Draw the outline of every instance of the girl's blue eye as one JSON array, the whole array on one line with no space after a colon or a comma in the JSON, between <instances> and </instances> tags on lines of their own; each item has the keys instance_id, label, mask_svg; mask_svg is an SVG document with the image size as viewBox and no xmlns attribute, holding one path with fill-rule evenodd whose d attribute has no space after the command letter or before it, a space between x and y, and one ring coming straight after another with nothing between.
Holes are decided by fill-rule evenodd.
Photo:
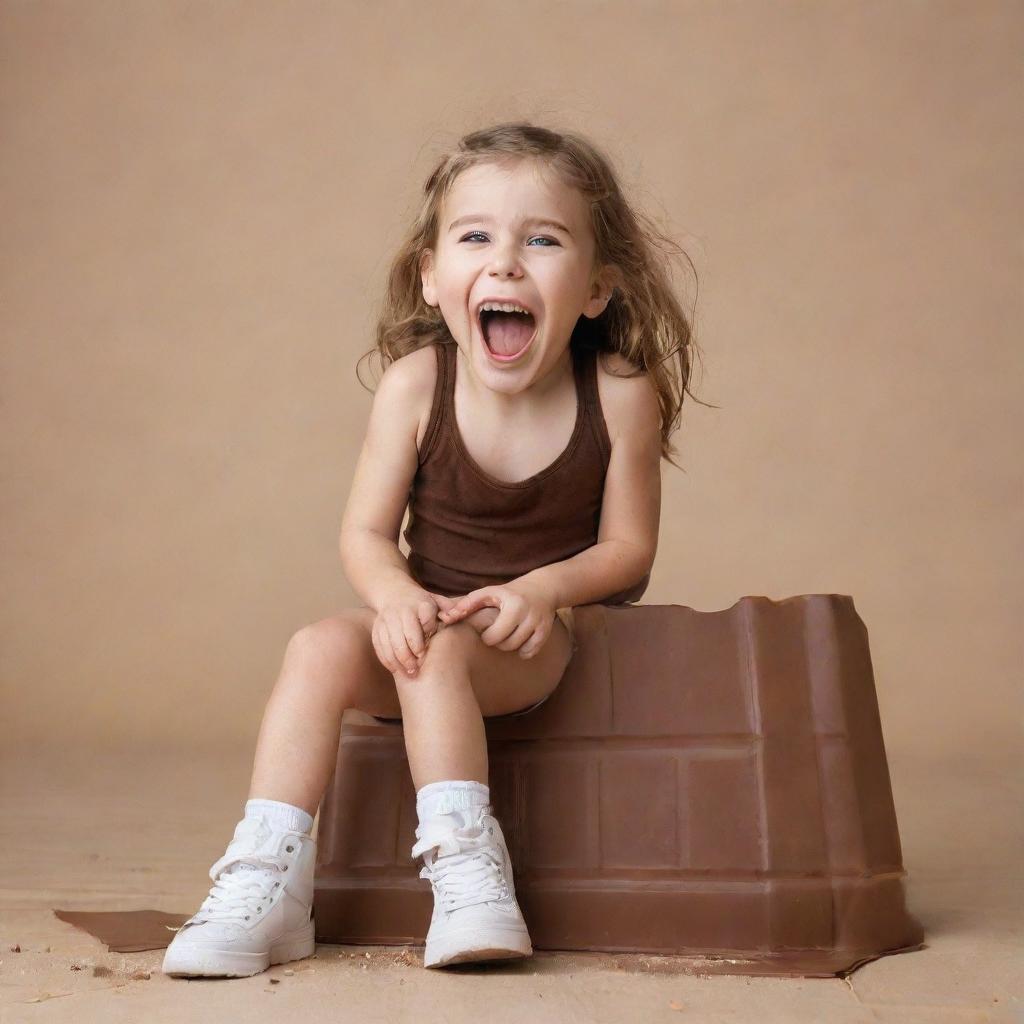
<instances>
[{"instance_id":1,"label":"girl's blue eye","mask_svg":"<svg viewBox=\"0 0 1024 1024\"><path fill-rule=\"evenodd\" d=\"M533 236L530 240L537 239L550 243L556 246L560 244L556 240L545 236ZM464 236L460 241L466 241L470 240L475 236L479 236L486 237L483 232L475 231L476 232L471 232Z\"/></svg>"}]
</instances>

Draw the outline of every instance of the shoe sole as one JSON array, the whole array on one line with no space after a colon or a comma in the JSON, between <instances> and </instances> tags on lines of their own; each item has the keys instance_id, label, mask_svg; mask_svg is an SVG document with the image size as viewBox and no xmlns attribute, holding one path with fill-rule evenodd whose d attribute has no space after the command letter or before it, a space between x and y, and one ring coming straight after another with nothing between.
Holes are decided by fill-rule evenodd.
<instances>
[{"instance_id":1,"label":"shoe sole","mask_svg":"<svg viewBox=\"0 0 1024 1024\"><path fill-rule=\"evenodd\" d=\"M424 968L435 968L459 963L516 959L532 956L533 948L528 934L525 930L510 929L497 932L493 929L473 928L447 934L429 943L425 949Z\"/></svg>"},{"instance_id":2,"label":"shoe sole","mask_svg":"<svg viewBox=\"0 0 1024 1024\"><path fill-rule=\"evenodd\" d=\"M248 977L264 971L270 966L307 958L315 952L314 925L312 919L300 929L276 943L265 953L249 953L226 949L208 948L177 951L168 948L162 967L163 973L173 977Z\"/></svg>"}]
</instances>

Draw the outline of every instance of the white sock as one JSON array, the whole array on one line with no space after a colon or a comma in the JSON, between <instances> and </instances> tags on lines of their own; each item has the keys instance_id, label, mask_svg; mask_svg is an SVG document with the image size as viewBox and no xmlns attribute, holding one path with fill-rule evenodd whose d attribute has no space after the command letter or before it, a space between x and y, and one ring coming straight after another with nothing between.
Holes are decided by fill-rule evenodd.
<instances>
[{"instance_id":1,"label":"white sock","mask_svg":"<svg viewBox=\"0 0 1024 1024\"><path fill-rule=\"evenodd\" d=\"M313 818L301 808L282 802L266 799L250 799L245 803L244 819L261 818L273 829L277 830L309 833L313 823ZM254 864L238 863L226 869L226 873L237 871L271 870L268 868L257 868Z\"/></svg>"},{"instance_id":2,"label":"white sock","mask_svg":"<svg viewBox=\"0 0 1024 1024\"><path fill-rule=\"evenodd\" d=\"M272 828L288 831L295 831L309 834L314 820L304 809L286 803L267 799L249 799L245 805L245 818L261 817L267 821Z\"/></svg>"},{"instance_id":3,"label":"white sock","mask_svg":"<svg viewBox=\"0 0 1024 1024\"><path fill-rule=\"evenodd\" d=\"M487 806L490 802L489 786L472 780L448 780L428 784L417 790L417 814L421 823L427 818Z\"/></svg>"}]
</instances>

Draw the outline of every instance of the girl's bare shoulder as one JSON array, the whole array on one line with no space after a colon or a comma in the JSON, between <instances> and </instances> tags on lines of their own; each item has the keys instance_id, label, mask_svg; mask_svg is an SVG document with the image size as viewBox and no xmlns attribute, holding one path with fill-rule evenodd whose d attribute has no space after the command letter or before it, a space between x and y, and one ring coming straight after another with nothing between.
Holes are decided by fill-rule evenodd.
<instances>
[{"instance_id":1,"label":"girl's bare shoulder","mask_svg":"<svg viewBox=\"0 0 1024 1024\"><path fill-rule=\"evenodd\" d=\"M416 436L416 446L419 451L428 424L437 378L437 355L435 351L435 344L429 344L408 353L389 365L388 372L401 378L405 395L414 408L418 421Z\"/></svg>"},{"instance_id":2,"label":"girl's bare shoulder","mask_svg":"<svg viewBox=\"0 0 1024 1024\"><path fill-rule=\"evenodd\" d=\"M635 430L637 425L654 416L659 416L657 396L649 376L639 365L632 362L620 353L613 351L599 353L597 360L598 393L610 440L613 445L625 426Z\"/></svg>"}]
</instances>

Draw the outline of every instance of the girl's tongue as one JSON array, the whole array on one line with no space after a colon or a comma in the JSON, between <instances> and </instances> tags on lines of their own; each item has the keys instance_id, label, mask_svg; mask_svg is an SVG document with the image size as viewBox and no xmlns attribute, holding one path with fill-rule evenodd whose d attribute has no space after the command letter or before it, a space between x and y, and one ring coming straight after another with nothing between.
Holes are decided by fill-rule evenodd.
<instances>
[{"instance_id":1,"label":"girl's tongue","mask_svg":"<svg viewBox=\"0 0 1024 1024\"><path fill-rule=\"evenodd\" d=\"M502 356L512 356L523 350L527 345L534 332L534 319L530 314L509 313L485 311L481 318L482 328L485 340L492 352Z\"/></svg>"}]
</instances>

